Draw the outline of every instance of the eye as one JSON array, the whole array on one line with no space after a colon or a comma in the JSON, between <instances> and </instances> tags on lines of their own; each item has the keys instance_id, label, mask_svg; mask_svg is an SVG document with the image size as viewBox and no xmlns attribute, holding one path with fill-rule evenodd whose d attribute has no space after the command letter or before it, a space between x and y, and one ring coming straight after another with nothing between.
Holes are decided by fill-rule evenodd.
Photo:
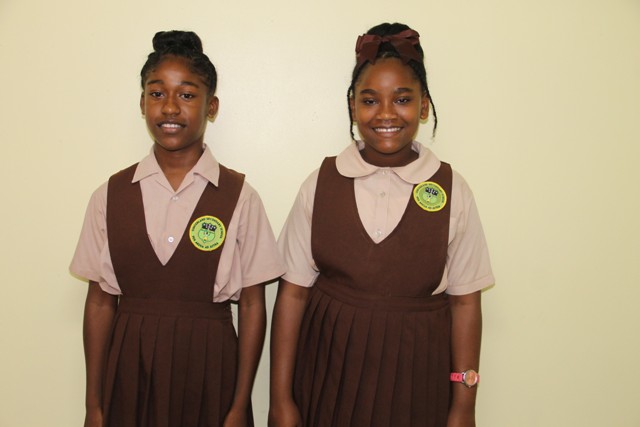
<instances>
[{"instance_id":1,"label":"eye","mask_svg":"<svg viewBox=\"0 0 640 427\"><path fill-rule=\"evenodd\" d=\"M372 98L363 98L362 100L361 98L361 103L368 106L373 105L375 105L377 102L378 101Z\"/></svg>"},{"instance_id":2,"label":"eye","mask_svg":"<svg viewBox=\"0 0 640 427\"><path fill-rule=\"evenodd\" d=\"M163 96L162 92L158 91L149 91L149 96L153 98L159 98Z\"/></svg>"},{"instance_id":3,"label":"eye","mask_svg":"<svg viewBox=\"0 0 640 427\"><path fill-rule=\"evenodd\" d=\"M409 97L401 97L396 100L397 105L398 104L403 105L410 103L412 99Z\"/></svg>"},{"instance_id":4,"label":"eye","mask_svg":"<svg viewBox=\"0 0 640 427\"><path fill-rule=\"evenodd\" d=\"M194 99L197 96L191 93L184 93L180 95L183 99L188 100Z\"/></svg>"}]
</instances>

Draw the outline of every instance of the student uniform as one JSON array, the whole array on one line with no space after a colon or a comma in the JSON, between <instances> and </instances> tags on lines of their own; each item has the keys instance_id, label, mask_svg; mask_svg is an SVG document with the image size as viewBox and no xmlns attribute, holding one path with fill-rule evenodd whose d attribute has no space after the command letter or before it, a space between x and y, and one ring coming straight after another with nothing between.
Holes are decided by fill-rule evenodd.
<instances>
[{"instance_id":1,"label":"student uniform","mask_svg":"<svg viewBox=\"0 0 640 427\"><path fill-rule=\"evenodd\" d=\"M108 426L220 426L232 402L235 383L237 355L237 340L232 322L229 301L239 299L242 288L275 279L285 271L278 255L272 231L258 195L244 180L244 176L219 165L207 147L176 192L172 189L152 153L139 163L116 174L92 196L71 268L72 273L98 283L105 292L120 296L105 369L104 390L104 408ZM198 218L208 215L217 217L226 229L226 236L221 246L211 251L198 250L190 238L190 227Z\"/></svg>"},{"instance_id":2,"label":"student uniform","mask_svg":"<svg viewBox=\"0 0 640 427\"><path fill-rule=\"evenodd\" d=\"M381 168L365 163L358 152L363 143L349 147L336 158L329 158L304 183L281 235L279 245L288 267L284 279L300 286L313 286L301 326L294 379L294 396L305 426L440 426L446 424L449 400L450 346L450 315L447 294L462 295L480 290L494 282L485 241L472 194L463 179L418 142L412 145L419 158L405 167ZM424 210L413 200L413 187L424 181L437 182L449 197L443 208L432 212Z\"/></svg>"}]
</instances>

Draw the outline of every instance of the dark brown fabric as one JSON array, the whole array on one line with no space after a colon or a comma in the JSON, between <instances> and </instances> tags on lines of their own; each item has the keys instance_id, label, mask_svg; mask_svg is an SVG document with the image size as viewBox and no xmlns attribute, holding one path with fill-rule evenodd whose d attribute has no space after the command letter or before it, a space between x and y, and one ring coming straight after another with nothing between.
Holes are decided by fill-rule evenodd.
<instances>
[{"instance_id":1,"label":"dark brown fabric","mask_svg":"<svg viewBox=\"0 0 640 427\"><path fill-rule=\"evenodd\" d=\"M321 274L312 290L301 328L294 384L294 396L301 411L305 426L445 426L449 402L450 344L450 311L447 297L443 294L432 296L442 278L446 261L448 241L452 174L450 166L445 162L430 180L438 183L450 197L442 211L428 212L419 207L411 197L402 218L396 228L382 242L375 244L368 235L359 218L352 179L341 176L335 167L335 158L327 158L321 167L317 183L312 223L312 254Z\"/></svg>"},{"instance_id":2,"label":"dark brown fabric","mask_svg":"<svg viewBox=\"0 0 640 427\"><path fill-rule=\"evenodd\" d=\"M223 245L211 252L200 251L189 240L189 227L193 221L203 215L216 216L228 227L243 184L244 176L221 166L219 186L207 185L170 260L163 266L156 255L147 235L140 184L131 183L137 164L111 177L107 197L107 227L111 258L122 293L116 315L106 368L104 387L104 408L107 426L130 427L220 426L230 407L234 393L237 358L237 337L233 326L229 302L213 304L213 286Z\"/></svg>"}]
</instances>

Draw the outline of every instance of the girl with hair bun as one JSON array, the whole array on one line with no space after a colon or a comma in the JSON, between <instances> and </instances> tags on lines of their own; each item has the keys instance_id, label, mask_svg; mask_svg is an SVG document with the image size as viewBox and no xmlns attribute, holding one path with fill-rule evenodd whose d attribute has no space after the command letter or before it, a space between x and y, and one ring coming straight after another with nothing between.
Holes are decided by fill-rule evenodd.
<instances>
[{"instance_id":1,"label":"girl with hair bun","mask_svg":"<svg viewBox=\"0 0 640 427\"><path fill-rule=\"evenodd\" d=\"M84 320L84 339L87 377L85 426L146 427L252 426L253 422L250 398L253 382L263 343L266 323L264 285L285 271L259 195L244 179L244 175L219 164L203 141L207 123L216 116L219 106L216 69L204 52L199 37L191 31L158 32L153 39L153 49L142 69L140 107L154 144L149 154L138 163L119 172L94 192L88 207L80 238L70 269L72 273L89 281ZM230 301L238 302L238 335L232 323Z\"/></svg>"},{"instance_id":2,"label":"girl with hair bun","mask_svg":"<svg viewBox=\"0 0 640 427\"><path fill-rule=\"evenodd\" d=\"M288 270L280 281L272 324L270 426L394 426L474 426L481 334L481 290L494 283L485 239L471 190L460 175L414 139L421 123L426 121L431 109L436 130L437 118L429 89L419 34L404 24L383 24L373 27L356 41L356 61L347 95L351 126L355 123L361 138L336 157L328 157L303 184L278 241Z\"/></svg>"}]
</instances>

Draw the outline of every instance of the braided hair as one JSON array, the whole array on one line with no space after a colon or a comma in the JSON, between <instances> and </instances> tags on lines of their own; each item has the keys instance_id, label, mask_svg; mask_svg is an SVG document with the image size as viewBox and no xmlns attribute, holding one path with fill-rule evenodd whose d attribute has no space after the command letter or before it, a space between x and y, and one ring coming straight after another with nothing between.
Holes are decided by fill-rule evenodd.
<instances>
[{"instance_id":1,"label":"braided hair","mask_svg":"<svg viewBox=\"0 0 640 427\"><path fill-rule=\"evenodd\" d=\"M428 98L433 113L434 121L433 135L436 132L438 120L434 104L428 88L426 69L424 63L424 53L422 48L419 43L414 48L419 54L422 61L410 60L407 64L413 71L419 81L424 92ZM347 100L349 115L350 130L351 138L355 140L352 123L353 112L351 106L350 100L354 95L355 86L362 72L369 64L366 60L363 64L356 64L352 72L352 79L347 94ZM368 30L366 34L371 35L376 35L381 37L394 35L406 30L411 30L409 26L399 23L383 23ZM388 42L384 42L380 44L376 57L376 59L385 58L400 58L400 55L394 46Z\"/></svg>"},{"instance_id":2,"label":"braided hair","mask_svg":"<svg viewBox=\"0 0 640 427\"><path fill-rule=\"evenodd\" d=\"M149 73L155 69L167 56L173 56L183 58L187 60L189 65L190 71L200 76L208 87L208 95L212 96L215 92L217 85L217 73L215 67L206 54L204 54L201 41L196 33L189 31L174 31L158 31L153 38L153 45L154 51L149 54L147 60L142 68L140 73L141 79L141 85L144 91L144 85Z\"/></svg>"}]
</instances>

